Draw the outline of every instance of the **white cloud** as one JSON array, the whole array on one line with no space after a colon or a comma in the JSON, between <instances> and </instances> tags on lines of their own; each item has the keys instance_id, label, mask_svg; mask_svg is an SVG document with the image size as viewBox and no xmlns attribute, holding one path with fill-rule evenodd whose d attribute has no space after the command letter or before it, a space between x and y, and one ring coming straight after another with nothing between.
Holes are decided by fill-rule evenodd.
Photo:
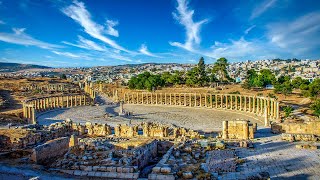
<instances>
[{"instance_id":1,"label":"white cloud","mask_svg":"<svg viewBox=\"0 0 320 180\"><path fill-rule=\"evenodd\" d=\"M174 11L173 15L176 20L182 25L183 25L186 31L186 40L184 44L177 42L170 42L169 41L170 45L178 47L185 49L189 51L194 51L194 46L200 44L201 40L200 35L200 31L201 27L204 23L208 22L208 18L197 22L194 22L193 18L194 10L189 10L188 5L188 1L186 0L177 0L178 4L176 8L177 12L175 13Z\"/></svg>"},{"instance_id":2,"label":"white cloud","mask_svg":"<svg viewBox=\"0 0 320 180\"><path fill-rule=\"evenodd\" d=\"M53 53L59 55L68 57L73 58L81 58L81 56L68 52L64 52L52 51Z\"/></svg>"},{"instance_id":3,"label":"white cloud","mask_svg":"<svg viewBox=\"0 0 320 180\"><path fill-rule=\"evenodd\" d=\"M119 24L118 21L107 20L106 23L107 28L106 33L113 36L118 37L119 37L119 32L115 29L113 28Z\"/></svg>"},{"instance_id":4,"label":"white cloud","mask_svg":"<svg viewBox=\"0 0 320 180\"><path fill-rule=\"evenodd\" d=\"M90 40L86 39L81 36L78 36L79 39L78 44L74 44L69 42L63 41L62 42L62 43L73 46L85 49L91 50L102 51L106 51L107 49L106 47L98 45L98 44Z\"/></svg>"},{"instance_id":5,"label":"white cloud","mask_svg":"<svg viewBox=\"0 0 320 180\"><path fill-rule=\"evenodd\" d=\"M160 56L158 56L150 52L149 51L146 45L144 44L142 44L140 50L139 48L139 52L145 55L153 57L157 57L160 58Z\"/></svg>"},{"instance_id":6,"label":"white cloud","mask_svg":"<svg viewBox=\"0 0 320 180\"><path fill-rule=\"evenodd\" d=\"M256 18L262 14L270 8L276 3L276 0L265 0L260 4L252 11L250 19L251 19L251 20Z\"/></svg>"},{"instance_id":7,"label":"white cloud","mask_svg":"<svg viewBox=\"0 0 320 180\"><path fill-rule=\"evenodd\" d=\"M250 26L250 27L246 29L244 33L247 34L253 29L257 26L255 25L254 25Z\"/></svg>"},{"instance_id":8,"label":"white cloud","mask_svg":"<svg viewBox=\"0 0 320 180\"><path fill-rule=\"evenodd\" d=\"M104 35L106 32L105 28L101 25L96 23L91 19L91 15L87 10L83 2L73 1L73 4L67 7L62 9L62 12L66 15L71 18L78 23L84 28L84 31L92 37L100 40L114 48L123 51L130 53L130 51L124 48L119 45L114 41Z\"/></svg>"},{"instance_id":9,"label":"white cloud","mask_svg":"<svg viewBox=\"0 0 320 180\"><path fill-rule=\"evenodd\" d=\"M111 58L124 61L132 62L133 60L127 57L123 56L119 54L109 54L108 56Z\"/></svg>"},{"instance_id":10,"label":"white cloud","mask_svg":"<svg viewBox=\"0 0 320 180\"><path fill-rule=\"evenodd\" d=\"M231 40L231 42L230 44L217 42L211 47L213 50L213 51L206 54L208 56L214 58L226 57L233 58L238 58L247 56L253 54L257 49L257 48L254 44L254 43L246 41L244 38L242 38L237 41Z\"/></svg>"},{"instance_id":11,"label":"white cloud","mask_svg":"<svg viewBox=\"0 0 320 180\"><path fill-rule=\"evenodd\" d=\"M36 39L25 33L26 28L13 28L14 33L0 33L0 41L4 41L4 42L22 45L30 46L34 46L39 47L45 49L51 49L58 48L62 48L62 46L57 45L44 42Z\"/></svg>"},{"instance_id":12,"label":"white cloud","mask_svg":"<svg viewBox=\"0 0 320 180\"><path fill-rule=\"evenodd\" d=\"M4 21L0 20L0 24L6 24Z\"/></svg>"},{"instance_id":13,"label":"white cloud","mask_svg":"<svg viewBox=\"0 0 320 180\"><path fill-rule=\"evenodd\" d=\"M279 47L291 52L296 55L297 54L305 52L319 47L320 43L320 12L312 12L298 18L291 22L284 22L272 23L267 26L268 29L267 36L269 38L270 42Z\"/></svg>"}]
</instances>

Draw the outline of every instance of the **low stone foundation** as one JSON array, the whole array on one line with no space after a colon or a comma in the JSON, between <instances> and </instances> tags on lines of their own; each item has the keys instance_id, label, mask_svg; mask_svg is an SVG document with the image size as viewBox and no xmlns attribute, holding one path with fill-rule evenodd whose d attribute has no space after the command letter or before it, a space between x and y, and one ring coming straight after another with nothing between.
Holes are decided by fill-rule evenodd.
<instances>
[{"instance_id":1,"label":"low stone foundation","mask_svg":"<svg viewBox=\"0 0 320 180\"><path fill-rule=\"evenodd\" d=\"M286 133L282 133L282 140L291 141L291 142L296 141L315 141L319 140L319 138L312 134L300 134Z\"/></svg>"},{"instance_id":2,"label":"low stone foundation","mask_svg":"<svg viewBox=\"0 0 320 180\"><path fill-rule=\"evenodd\" d=\"M301 134L312 134L318 136L320 136L320 121L313 121L311 122L307 122L301 123L297 122L283 123L274 123L271 125L271 129L273 133L282 133Z\"/></svg>"},{"instance_id":3,"label":"low stone foundation","mask_svg":"<svg viewBox=\"0 0 320 180\"><path fill-rule=\"evenodd\" d=\"M67 137L64 137L52 140L51 140L45 143L34 148L31 157L32 161L36 162L38 164L42 164L48 162L54 158L64 155L68 150L69 148L69 138Z\"/></svg>"},{"instance_id":4,"label":"low stone foundation","mask_svg":"<svg viewBox=\"0 0 320 180\"><path fill-rule=\"evenodd\" d=\"M254 139L254 134L257 128L257 127L256 123L255 125L246 120L236 120L234 121L223 121L223 127L222 138L225 139L236 139L240 140L247 139Z\"/></svg>"}]
</instances>

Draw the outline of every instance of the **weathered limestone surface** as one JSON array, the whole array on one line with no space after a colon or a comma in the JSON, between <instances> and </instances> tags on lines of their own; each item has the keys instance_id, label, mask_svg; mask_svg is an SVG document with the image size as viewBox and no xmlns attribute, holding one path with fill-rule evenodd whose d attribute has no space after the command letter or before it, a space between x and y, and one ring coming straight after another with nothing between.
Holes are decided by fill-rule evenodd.
<instances>
[{"instance_id":1,"label":"weathered limestone surface","mask_svg":"<svg viewBox=\"0 0 320 180\"><path fill-rule=\"evenodd\" d=\"M45 143L34 148L31 157L31 159L38 164L41 164L47 162L53 158L64 155L68 150L69 148L69 138L67 137L63 137L57 139L51 140Z\"/></svg>"},{"instance_id":2,"label":"weathered limestone surface","mask_svg":"<svg viewBox=\"0 0 320 180\"><path fill-rule=\"evenodd\" d=\"M200 134L198 132L191 129L189 129L181 127L176 127L178 128L174 128L173 131L173 136L176 138L182 137L195 138L199 138L200 136Z\"/></svg>"},{"instance_id":3,"label":"weathered limestone surface","mask_svg":"<svg viewBox=\"0 0 320 180\"><path fill-rule=\"evenodd\" d=\"M122 137L134 137L138 136L138 126L136 125L132 125L120 124L114 129L115 131L115 136Z\"/></svg>"},{"instance_id":4,"label":"weathered limestone surface","mask_svg":"<svg viewBox=\"0 0 320 180\"><path fill-rule=\"evenodd\" d=\"M148 137L158 137L162 138L164 137L168 137L168 129L169 127L165 125L164 125L148 122L144 123L143 124L143 136Z\"/></svg>"},{"instance_id":5,"label":"weathered limestone surface","mask_svg":"<svg viewBox=\"0 0 320 180\"><path fill-rule=\"evenodd\" d=\"M224 121L223 123L223 127L222 138L225 139L236 139L240 140L245 139L254 139L254 134L256 126L254 128L253 124L250 123L250 121L242 120L236 120L234 121Z\"/></svg>"},{"instance_id":6,"label":"weathered limestone surface","mask_svg":"<svg viewBox=\"0 0 320 180\"><path fill-rule=\"evenodd\" d=\"M312 134L318 136L320 136L320 121L311 121L313 122L295 123L274 123L271 125L271 129L273 133L281 133L300 134Z\"/></svg>"},{"instance_id":7,"label":"weathered limestone surface","mask_svg":"<svg viewBox=\"0 0 320 180\"><path fill-rule=\"evenodd\" d=\"M106 124L96 124L98 123L93 124L89 122L87 122L85 126L85 127L88 131L88 135L91 136L106 136L111 134L111 127Z\"/></svg>"}]
</instances>

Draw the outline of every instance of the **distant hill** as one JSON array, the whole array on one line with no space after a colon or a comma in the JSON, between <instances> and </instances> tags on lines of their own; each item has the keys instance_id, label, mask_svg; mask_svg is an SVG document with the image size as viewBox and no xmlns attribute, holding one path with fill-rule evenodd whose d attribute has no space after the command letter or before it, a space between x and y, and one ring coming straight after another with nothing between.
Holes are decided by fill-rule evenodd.
<instances>
[{"instance_id":1,"label":"distant hill","mask_svg":"<svg viewBox=\"0 0 320 180\"><path fill-rule=\"evenodd\" d=\"M12 72L21 70L30 69L50 69L51 67L37 65L29 64L10 63L6 62L0 62L0 72Z\"/></svg>"}]
</instances>

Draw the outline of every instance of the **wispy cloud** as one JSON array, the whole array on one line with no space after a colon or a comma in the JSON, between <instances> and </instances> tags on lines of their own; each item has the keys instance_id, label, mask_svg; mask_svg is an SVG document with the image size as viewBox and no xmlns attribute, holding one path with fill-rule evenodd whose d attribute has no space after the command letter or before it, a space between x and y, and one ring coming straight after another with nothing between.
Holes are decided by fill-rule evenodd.
<instances>
[{"instance_id":1,"label":"wispy cloud","mask_svg":"<svg viewBox=\"0 0 320 180\"><path fill-rule=\"evenodd\" d=\"M78 23L84 28L84 31L92 37L100 40L112 47L116 49L130 53L130 51L117 44L117 43L106 36L105 35L107 31L103 26L94 22L91 18L91 14L87 10L84 4L75 0L71 5L61 10L64 14L71 18Z\"/></svg>"},{"instance_id":2,"label":"wispy cloud","mask_svg":"<svg viewBox=\"0 0 320 180\"><path fill-rule=\"evenodd\" d=\"M4 21L0 20L0 24L6 24Z\"/></svg>"},{"instance_id":3,"label":"wispy cloud","mask_svg":"<svg viewBox=\"0 0 320 180\"><path fill-rule=\"evenodd\" d=\"M134 61L130 58L123 56L119 54L109 54L108 56L111 58L118 60L127 61L127 62L131 62Z\"/></svg>"},{"instance_id":4,"label":"wispy cloud","mask_svg":"<svg viewBox=\"0 0 320 180\"><path fill-rule=\"evenodd\" d=\"M276 0L264 0L262 3L255 7L255 8L252 12L250 18L251 20L256 18L262 14L270 8L276 3Z\"/></svg>"},{"instance_id":5,"label":"wispy cloud","mask_svg":"<svg viewBox=\"0 0 320 180\"><path fill-rule=\"evenodd\" d=\"M204 23L208 22L208 19L206 19L196 22L193 21L194 10L190 10L188 6L188 1L186 0L177 0L178 4L176 8L177 12L173 12L173 17L182 25L183 25L186 31L186 39L185 43L174 42L170 42L169 41L170 45L178 47L183 48L189 51L194 51L194 45L196 45L200 44L201 40L200 35L200 31L201 27Z\"/></svg>"},{"instance_id":6,"label":"wispy cloud","mask_svg":"<svg viewBox=\"0 0 320 180\"><path fill-rule=\"evenodd\" d=\"M161 57L150 52L145 44L142 44L140 50L139 48L139 52L145 55L153 57L158 57L159 58Z\"/></svg>"},{"instance_id":7,"label":"wispy cloud","mask_svg":"<svg viewBox=\"0 0 320 180\"><path fill-rule=\"evenodd\" d=\"M250 26L250 27L246 29L244 33L247 34L253 29L257 26L255 25L254 25Z\"/></svg>"},{"instance_id":8,"label":"wispy cloud","mask_svg":"<svg viewBox=\"0 0 320 180\"><path fill-rule=\"evenodd\" d=\"M118 37L119 37L119 34L118 29L117 31L114 27L118 25L119 24L118 21L108 20L107 19L106 24L107 28L106 33L113 36Z\"/></svg>"},{"instance_id":9,"label":"wispy cloud","mask_svg":"<svg viewBox=\"0 0 320 180\"><path fill-rule=\"evenodd\" d=\"M229 40L231 41L230 43L226 43L216 42L215 43L211 48L213 49L213 51L206 54L208 56L214 58L227 57L231 58L235 58L244 57L249 55L254 52L257 48L258 47L255 47L254 43L246 41L244 38L242 38L236 41L234 40Z\"/></svg>"},{"instance_id":10,"label":"wispy cloud","mask_svg":"<svg viewBox=\"0 0 320 180\"><path fill-rule=\"evenodd\" d=\"M81 56L68 52L63 52L55 51L51 51L55 54L65 56L71 58L81 58Z\"/></svg>"},{"instance_id":11,"label":"wispy cloud","mask_svg":"<svg viewBox=\"0 0 320 180\"><path fill-rule=\"evenodd\" d=\"M98 45L98 44L92 41L82 37L83 36L78 36L78 40L79 38L78 44L74 44L69 42L63 41L62 42L62 43L73 46L85 49L91 50L102 51L106 51L107 49L106 47Z\"/></svg>"},{"instance_id":12,"label":"wispy cloud","mask_svg":"<svg viewBox=\"0 0 320 180\"><path fill-rule=\"evenodd\" d=\"M4 42L22 45L30 46L34 46L39 47L45 49L49 49L62 48L62 46L57 45L44 42L36 39L25 33L26 28L13 28L13 33L0 33L0 41L4 41Z\"/></svg>"},{"instance_id":13,"label":"wispy cloud","mask_svg":"<svg viewBox=\"0 0 320 180\"><path fill-rule=\"evenodd\" d=\"M312 12L298 18L291 22L282 22L272 23L267 26L268 30L267 35L271 43L272 43L279 47L287 50L294 53L301 53L316 48L314 47L319 47L320 43L320 12Z\"/></svg>"}]
</instances>

